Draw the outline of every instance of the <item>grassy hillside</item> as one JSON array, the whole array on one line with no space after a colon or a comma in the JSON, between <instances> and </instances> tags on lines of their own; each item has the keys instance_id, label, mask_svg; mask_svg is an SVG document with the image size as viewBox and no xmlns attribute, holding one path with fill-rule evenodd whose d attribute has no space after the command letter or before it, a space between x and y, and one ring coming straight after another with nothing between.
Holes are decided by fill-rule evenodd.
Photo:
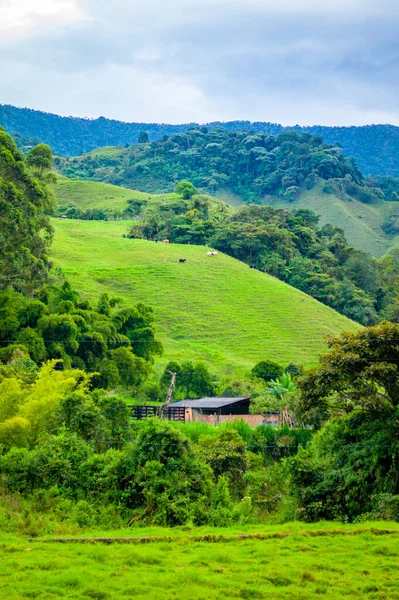
<instances>
[{"instance_id":1,"label":"grassy hillside","mask_svg":"<svg viewBox=\"0 0 399 600\"><path fill-rule=\"evenodd\" d=\"M289 202L282 198L268 197L264 202L276 208L283 208L291 210L299 208L308 208L320 216L320 224L329 224L342 228L348 241L356 248L370 253L380 258L393 246L398 243L398 236L389 236L383 231L382 227L389 217L399 216L399 203L395 202L381 201L371 204L366 204L354 199L344 200L333 194L326 194L321 191L320 185L312 189L303 191L297 200Z\"/></svg>"},{"instance_id":2,"label":"grassy hillside","mask_svg":"<svg viewBox=\"0 0 399 600\"><path fill-rule=\"evenodd\" d=\"M399 236L390 236L383 231L382 226L390 217L399 217L399 206L397 202L380 201L373 204L365 204L355 199L345 200L333 194L325 194L319 185L312 189L302 191L298 199L290 202L281 198L268 196L263 202L277 208L284 208L290 210L301 208L308 208L320 216L320 225L329 223L343 229L350 244L361 250L369 252L375 256L380 257L399 244ZM73 205L83 210L94 209L102 209L108 212L122 211L126 209L128 200L146 200L148 205L176 201L180 199L175 193L165 194L150 194L115 185L58 176L57 183L53 186L58 206ZM239 206L242 202L239 197L232 194L225 190L219 190L216 198L233 206Z\"/></svg>"},{"instance_id":3,"label":"grassy hillside","mask_svg":"<svg viewBox=\"0 0 399 600\"><path fill-rule=\"evenodd\" d=\"M84 210L97 208L114 211L123 211L127 206L127 201L131 199L148 199L148 194L109 184L70 179L62 177L58 177L56 183L53 187L56 197L58 206L71 204Z\"/></svg>"},{"instance_id":4,"label":"grassy hillside","mask_svg":"<svg viewBox=\"0 0 399 600\"><path fill-rule=\"evenodd\" d=\"M141 200L146 202L147 208L153 205L166 204L180 201L181 197L174 193L164 194L151 194L134 190L120 186L97 182L75 179L71 179L61 176L57 176L57 182L52 186L55 193L57 207L72 205L84 210L93 209L102 209L108 213L121 212L127 208L129 200ZM212 198L212 207L221 206L222 202ZM226 210L228 206L222 207Z\"/></svg>"},{"instance_id":5,"label":"grassy hillside","mask_svg":"<svg viewBox=\"0 0 399 600\"><path fill-rule=\"evenodd\" d=\"M162 362L172 358L182 359L204 360L218 372L229 372L233 366L241 372L249 369L258 361L265 358L276 360L284 365L292 362L312 365L326 348L326 334L338 334L342 329L353 330L359 326L329 308L271 276L252 270L242 263L222 254L215 257L207 257L207 247L158 243L122 238L129 224L122 221L105 222L91 221L55 220L56 233L52 251L55 264L63 268L66 276L83 295L95 300L104 291L121 297L127 302L143 301L153 306L156 312L157 329L166 349ZM188 259L184 265L177 262L180 257Z\"/></svg>"}]
</instances>

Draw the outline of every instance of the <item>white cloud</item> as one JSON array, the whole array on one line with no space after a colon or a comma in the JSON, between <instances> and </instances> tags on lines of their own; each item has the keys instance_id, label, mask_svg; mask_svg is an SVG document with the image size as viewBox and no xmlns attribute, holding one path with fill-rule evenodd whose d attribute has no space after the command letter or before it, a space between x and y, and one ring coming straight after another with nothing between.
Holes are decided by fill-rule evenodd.
<instances>
[{"instance_id":1,"label":"white cloud","mask_svg":"<svg viewBox=\"0 0 399 600\"><path fill-rule=\"evenodd\" d=\"M1 55L0 102L32 107L62 114L93 117L102 115L127 120L179 122L242 119L275 121L285 124L357 124L381 120L398 123L399 109L399 42L397 38L399 3L392 0L271 0L0 0L0 33Z\"/></svg>"},{"instance_id":2,"label":"white cloud","mask_svg":"<svg viewBox=\"0 0 399 600\"><path fill-rule=\"evenodd\" d=\"M24 106L25 91L29 88L29 107L68 116L93 117L103 116L127 121L192 122L199 118L204 121L212 119L215 113L212 107L212 103L205 98L200 89L178 77L170 78L158 74L149 74L137 68L114 65L77 72L61 73L34 68L21 62L0 61L0 71L5 75L0 83L0 93L3 103ZM35 85L40 80L40 86Z\"/></svg>"},{"instance_id":3,"label":"white cloud","mask_svg":"<svg viewBox=\"0 0 399 600\"><path fill-rule=\"evenodd\" d=\"M79 9L75 0L0 0L0 34L3 38L15 39L15 36L24 36L28 32L37 27L47 27L62 23L64 24L76 21L82 18L82 14Z\"/></svg>"}]
</instances>

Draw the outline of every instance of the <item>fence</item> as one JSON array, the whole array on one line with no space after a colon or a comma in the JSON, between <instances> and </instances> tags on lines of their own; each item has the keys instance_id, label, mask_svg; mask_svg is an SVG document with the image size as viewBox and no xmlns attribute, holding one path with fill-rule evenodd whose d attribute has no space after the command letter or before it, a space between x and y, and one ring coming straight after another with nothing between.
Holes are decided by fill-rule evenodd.
<instances>
[{"instance_id":1,"label":"fence","mask_svg":"<svg viewBox=\"0 0 399 600\"><path fill-rule=\"evenodd\" d=\"M131 406L131 415L134 420L142 420L148 418L155 417L157 414L157 407L153 406L140 406ZM168 420L179 421L185 421L185 409L182 407L177 407L169 406L165 411L165 416Z\"/></svg>"}]
</instances>

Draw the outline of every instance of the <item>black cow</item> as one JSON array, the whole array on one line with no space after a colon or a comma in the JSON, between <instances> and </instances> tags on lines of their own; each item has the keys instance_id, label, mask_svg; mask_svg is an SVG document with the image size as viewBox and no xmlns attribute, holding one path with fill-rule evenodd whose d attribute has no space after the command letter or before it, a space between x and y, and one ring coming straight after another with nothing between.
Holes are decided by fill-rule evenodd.
<instances>
[{"instance_id":1,"label":"black cow","mask_svg":"<svg viewBox=\"0 0 399 600\"><path fill-rule=\"evenodd\" d=\"M179 263L185 263L186 261L186 259L180 258L179 261Z\"/></svg>"}]
</instances>

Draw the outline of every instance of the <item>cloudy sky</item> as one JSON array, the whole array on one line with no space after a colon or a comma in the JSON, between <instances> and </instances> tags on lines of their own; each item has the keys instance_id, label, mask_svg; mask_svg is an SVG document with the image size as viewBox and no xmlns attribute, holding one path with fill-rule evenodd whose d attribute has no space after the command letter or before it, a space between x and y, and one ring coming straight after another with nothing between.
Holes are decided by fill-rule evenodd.
<instances>
[{"instance_id":1,"label":"cloudy sky","mask_svg":"<svg viewBox=\"0 0 399 600\"><path fill-rule=\"evenodd\" d=\"M196 121L247 119L293 124L357 125L371 123L399 123L399 4L397 0L0 0L0 102L67 115L94 117L103 116L129 121L182 123Z\"/></svg>"}]
</instances>

